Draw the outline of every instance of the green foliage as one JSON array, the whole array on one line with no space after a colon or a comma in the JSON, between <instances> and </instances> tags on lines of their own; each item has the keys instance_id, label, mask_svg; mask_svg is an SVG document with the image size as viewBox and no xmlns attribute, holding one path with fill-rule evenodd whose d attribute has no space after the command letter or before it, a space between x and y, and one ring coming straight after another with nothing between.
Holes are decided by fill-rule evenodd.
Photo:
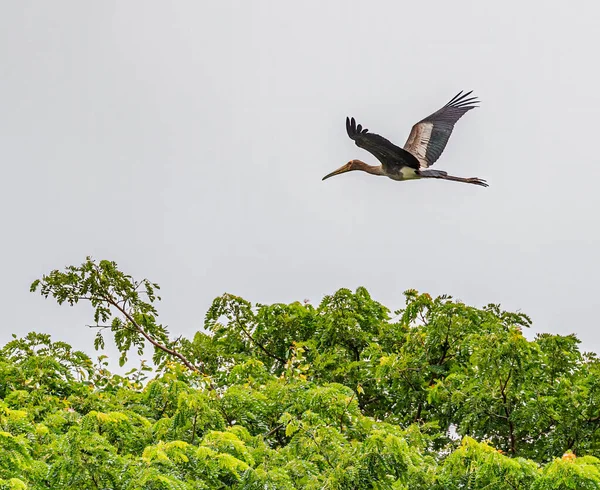
<instances>
[{"instance_id":1,"label":"green foliage","mask_svg":"<svg viewBox=\"0 0 600 490\"><path fill-rule=\"evenodd\" d=\"M595 490L600 488L600 460L594 457L590 456L579 458L574 458L567 453L562 459L556 459L550 464L545 467L540 478L532 485L532 490L561 490L566 489L589 490Z\"/></svg>"},{"instance_id":2,"label":"green foliage","mask_svg":"<svg viewBox=\"0 0 600 490\"><path fill-rule=\"evenodd\" d=\"M64 272L55 270L41 279L33 282L30 288L32 292L39 290L43 297L52 296L60 304L67 303L72 306L83 300L89 301L94 309L94 327L99 329L94 343L95 349L104 348L103 330L109 329L113 334L113 338L121 354L119 361L122 366L126 361L128 352L134 347L141 356L147 342L155 347L154 361L160 363L166 354L177 357L191 369L199 369L191 365L184 357L173 349L177 343L169 341L167 328L157 322L158 313L153 303L161 299L157 294L158 285L146 279L136 280L120 271L115 262L104 260L96 262L89 257L81 266L68 266Z\"/></svg>"},{"instance_id":3,"label":"green foliage","mask_svg":"<svg viewBox=\"0 0 600 490\"><path fill-rule=\"evenodd\" d=\"M141 348L149 342L155 348L154 369L144 363L124 375L110 374L104 355L94 362L88 356L42 334L31 333L20 339L15 338L0 350L0 488L155 489L516 489L599 489L600 480L600 364L595 355L581 353L575 336L540 335L529 342L521 332L531 324L527 316L503 311L496 305L476 309L451 299L406 291L406 307L393 313L373 299L364 288L336 291L316 307L305 303L254 305L229 293L216 299L206 315L205 330L188 339L171 340L166 329L157 323L155 283L135 281L110 262L88 260L81 266L53 272L31 287L70 305L84 298L94 306L95 325L112 332L124 359L131 348Z\"/></svg>"},{"instance_id":4,"label":"green foliage","mask_svg":"<svg viewBox=\"0 0 600 490\"><path fill-rule=\"evenodd\" d=\"M463 440L461 446L446 458L437 483L438 488L449 490L467 488L491 488L501 490L508 490L518 488L531 488L532 483L538 478L538 467L534 462L521 458L509 458L486 443L480 443L467 436Z\"/></svg>"}]
</instances>

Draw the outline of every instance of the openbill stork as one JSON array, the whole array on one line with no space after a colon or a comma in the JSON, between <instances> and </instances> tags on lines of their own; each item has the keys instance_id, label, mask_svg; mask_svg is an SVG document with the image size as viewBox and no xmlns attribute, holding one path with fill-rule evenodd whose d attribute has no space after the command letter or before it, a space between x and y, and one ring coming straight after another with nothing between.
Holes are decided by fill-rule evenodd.
<instances>
[{"instance_id":1,"label":"openbill stork","mask_svg":"<svg viewBox=\"0 0 600 490\"><path fill-rule=\"evenodd\" d=\"M472 91L463 94L462 90L443 107L414 125L403 148L397 146L385 138L377 134L369 133L367 129L356 123L354 118L346 118L346 127L348 135L354 141L357 146L371 152L382 164L373 167L360 160L353 160L331 173L325 176L322 180L350 171L359 170L375 175L385 176L398 181L428 178L434 178L474 184L487 187L486 181L478 178L466 178L453 176L444 171L429 169L440 157L445 148L457 121L467 112L476 107L479 102L476 97L468 97Z\"/></svg>"}]
</instances>

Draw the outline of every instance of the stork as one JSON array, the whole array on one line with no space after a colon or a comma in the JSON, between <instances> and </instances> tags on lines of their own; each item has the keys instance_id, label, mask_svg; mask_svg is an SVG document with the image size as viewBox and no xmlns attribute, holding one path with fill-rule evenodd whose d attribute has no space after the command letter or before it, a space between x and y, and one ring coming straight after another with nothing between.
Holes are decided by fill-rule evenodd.
<instances>
[{"instance_id":1,"label":"stork","mask_svg":"<svg viewBox=\"0 0 600 490\"><path fill-rule=\"evenodd\" d=\"M475 177L467 178L453 176L444 171L429 169L439 158L444 150L451 135L455 124L465 113L476 107L479 102L476 97L468 97L473 91L465 93L461 91L443 107L414 125L403 148L397 146L385 138L377 134L369 132L359 124L357 126L354 118L346 118L346 128L348 135L355 143L359 147L368 151L379 160L380 165L370 165L360 160L354 159L338 169L325 176L322 180L354 170L360 170L375 175L385 176L397 181L430 178L441 179L474 184L487 187L486 181Z\"/></svg>"}]
</instances>

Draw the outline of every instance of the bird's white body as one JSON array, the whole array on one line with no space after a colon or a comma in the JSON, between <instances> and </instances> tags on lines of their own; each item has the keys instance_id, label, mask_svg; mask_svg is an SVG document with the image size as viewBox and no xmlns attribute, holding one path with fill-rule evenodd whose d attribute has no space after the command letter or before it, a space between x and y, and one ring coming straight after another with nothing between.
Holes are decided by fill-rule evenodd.
<instances>
[{"instance_id":1,"label":"bird's white body","mask_svg":"<svg viewBox=\"0 0 600 490\"><path fill-rule=\"evenodd\" d=\"M396 176L390 176L392 179L397 180L407 180L416 179L420 178L420 176L413 168L409 167L402 167L400 171L400 175Z\"/></svg>"},{"instance_id":2,"label":"bird's white body","mask_svg":"<svg viewBox=\"0 0 600 490\"><path fill-rule=\"evenodd\" d=\"M384 176L396 181L402 181L409 180L420 179L421 177L418 172L414 169L410 167L403 167L392 169L395 171L389 172L385 171L382 166L378 166L377 169L378 170L377 174Z\"/></svg>"}]
</instances>

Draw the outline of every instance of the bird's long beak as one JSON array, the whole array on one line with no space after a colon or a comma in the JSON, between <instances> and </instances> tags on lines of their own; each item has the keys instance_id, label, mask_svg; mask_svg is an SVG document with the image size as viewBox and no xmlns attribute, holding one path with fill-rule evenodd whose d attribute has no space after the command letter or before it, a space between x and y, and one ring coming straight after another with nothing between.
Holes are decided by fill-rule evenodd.
<instances>
[{"instance_id":1,"label":"bird's long beak","mask_svg":"<svg viewBox=\"0 0 600 490\"><path fill-rule=\"evenodd\" d=\"M351 169L347 166L349 165L347 164L345 165L323 177L322 180L325 180L336 175L338 175L349 171Z\"/></svg>"}]
</instances>

